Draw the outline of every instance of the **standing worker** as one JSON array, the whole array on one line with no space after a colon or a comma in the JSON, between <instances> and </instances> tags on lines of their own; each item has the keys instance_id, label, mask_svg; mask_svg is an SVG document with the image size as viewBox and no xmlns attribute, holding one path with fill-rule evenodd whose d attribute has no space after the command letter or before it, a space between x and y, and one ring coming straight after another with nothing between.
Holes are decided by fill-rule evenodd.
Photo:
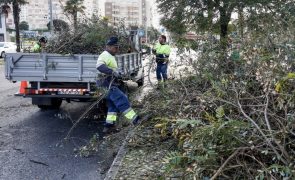
<instances>
[{"instance_id":1,"label":"standing worker","mask_svg":"<svg viewBox=\"0 0 295 180\"><path fill-rule=\"evenodd\" d=\"M117 70L118 66L115 58L115 54L117 53L119 48L118 41L118 37L111 37L107 42L105 51L100 54L97 61L96 67L98 71L102 73L102 74L97 82L98 87L109 88L107 93L106 98L108 109L105 126L102 133L109 133L115 131L115 123L117 119L117 113L123 113L126 118L135 126L140 123L141 119L135 112L131 107L128 99L126 95L119 89L119 84L120 86L119 80L122 79L121 73Z\"/></svg>"},{"instance_id":2,"label":"standing worker","mask_svg":"<svg viewBox=\"0 0 295 180\"><path fill-rule=\"evenodd\" d=\"M167 44L166 43L166 36L164 35L160 35L158 39L159 42L156 44L153 50L153 51L156 55L156 64L157 62L156 74L158 82L158 86L160 84L163 79L164 83L167 79L167 72L169 57L171 50L169 45Z\"/></svg>"},{"instance_id":3,"label":"standing worker","mask_svg":"<svg viewBox=\"0 0 295 180\"><path fill-rule=\"evenodd\" d=\"M32 50L34 53L41 53L44 48L45 48L47 41L48 40L44 37L41 37L39 40L34 46Z\"/></svg>"}]
</instances>

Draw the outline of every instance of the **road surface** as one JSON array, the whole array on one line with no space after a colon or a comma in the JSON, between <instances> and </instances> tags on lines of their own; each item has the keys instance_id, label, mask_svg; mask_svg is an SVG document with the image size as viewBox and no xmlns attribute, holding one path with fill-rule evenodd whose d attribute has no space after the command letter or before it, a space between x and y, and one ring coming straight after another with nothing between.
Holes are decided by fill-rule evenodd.
<instances>
[{"instance_id":1,"label":"road surface","mask_svg":"<svg viewBox=\"0 0 295 180\"><path fill-rule=\"evenodd\" d=\"M60 110L41 111L35 106L31 105L31 98L17 97L13 95L19 90L19 83L13 83L6 80L4 76L4 66L0 64L0 179L6 180L27 179L92 179L102 179L105 175L99 170L108 168L106 167L101 167L99 162L110 162L105 164L108 166L112 161L111 157L105 155L106 152L101 151L87 158L81 157L74 149L78 149L88 143L90 138L95 134L101 132L102 125L102 121L90 119L83 120L72 133L69 141L63 141L73 124L73 121L77 119L85 110L90 103L81 103L73 102L69 103L63 102Z\"/></svg>"}]
</instances>

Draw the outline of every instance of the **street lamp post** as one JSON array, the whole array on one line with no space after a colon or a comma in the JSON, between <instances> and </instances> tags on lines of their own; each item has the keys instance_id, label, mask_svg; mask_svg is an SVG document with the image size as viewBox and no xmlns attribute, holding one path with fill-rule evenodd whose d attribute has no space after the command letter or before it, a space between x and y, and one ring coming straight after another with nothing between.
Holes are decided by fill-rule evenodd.
<instances>
[{"instance_id":1,"label":"street lamp post","mask_svg":"<svg viewBox=\"0 0 295 180\"><path fill-rule=\"evenodd\" d=\"M50 15L50 32L52 36L53 34L53 19L52 6L52 0L49 0Z\"/></svg>"},{"instance_id":2,"label":"street lamp post","mask_svg":"<svg viewBox=\"0 0 295 180\"><path fill-rule=\"evenodd\" d=\"M148 38L147 40L148 37L147 32L148 34L147 27L147 19L146 15L144 19L145 21L145 42L147 45Z\"/></svg>"}]
</instances>

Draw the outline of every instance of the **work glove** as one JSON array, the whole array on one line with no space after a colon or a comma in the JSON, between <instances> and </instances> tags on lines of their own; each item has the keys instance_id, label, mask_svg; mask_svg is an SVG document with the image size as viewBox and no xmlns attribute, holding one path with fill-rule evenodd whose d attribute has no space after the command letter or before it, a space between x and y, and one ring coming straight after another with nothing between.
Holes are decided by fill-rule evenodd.
<instances>
[{"instance_id":1,"label":"work glove","mask_svg":"<svg viewBox=\"0 0 295 180\"><path fill-rule=\"evenodd\" d=\"M118 79L122 79L122 75L121 72L117 71L113 71L112 75L116 78Z\"/></svg>"}]
</instances>

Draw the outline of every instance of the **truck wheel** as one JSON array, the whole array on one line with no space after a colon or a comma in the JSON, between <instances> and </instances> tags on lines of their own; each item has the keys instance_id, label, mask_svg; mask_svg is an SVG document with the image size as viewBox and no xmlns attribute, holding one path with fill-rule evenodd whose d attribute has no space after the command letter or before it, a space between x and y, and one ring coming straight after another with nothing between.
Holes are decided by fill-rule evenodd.
<instances>
[{"instance_id":1,"label":"truck wheel","mask_svg":"<svg viewBox=\"0 0 295 180\"><path fill-rule=\"evenodd\" d=\"M139 87L143 86L144 82L144 81L145 80L141 79L137 81L138 87Z\"/></svg>"},{"instance_id":2,"label":"truck wheel","mask_svg":"<svg viewBox=\"0 0 295 180\"><path fill-rule=\"evenodd\" d=\"M124 93L127 95L128 95L128 90L129 92L128 86L122 81L119 86L119 89Z\"/></svg>"},{"instance_id":3,"label":"truck wheel","mask_svg":"<svg viewBox=\"0 0 295 180\"><path fill-rule=\"evenodd\" d=\"M49 105L38 105L38 108L42 109L40 110L45 110L49 109Z\"/></svg>"},{"instance_id":4,"label":"truck wheel","mask_svg":"<svg viewBox=\"0 0 295 180\"><path fill-rule=\"evenodd\" d=\"M4 50L2 53L1 51L1 57L4 58L5 54Z\"/></svg>"},{"instance_id":5,"label":"truck wheel","mask_svg":"<svg viewBox=\"0 0 295 180\"><path fill-rule=\"evenodd\" d=\"M52 108L53 109L59 109L62 103L62 99L57 98L53 98L52 101L52 106L51 104Z\"/></svg>"},{"instance_id":6,"label":"truck wheel","mask_svg":"<svg viewBox=\"0 0 295 180\"><path fill-rule=\"evenodd\" d=\"M62 99L54 98L52 98L51 101L51 105L38 105L38 107L42 110L55 109L59 109L62 103Z\"/></svg>"}]
</instances>

